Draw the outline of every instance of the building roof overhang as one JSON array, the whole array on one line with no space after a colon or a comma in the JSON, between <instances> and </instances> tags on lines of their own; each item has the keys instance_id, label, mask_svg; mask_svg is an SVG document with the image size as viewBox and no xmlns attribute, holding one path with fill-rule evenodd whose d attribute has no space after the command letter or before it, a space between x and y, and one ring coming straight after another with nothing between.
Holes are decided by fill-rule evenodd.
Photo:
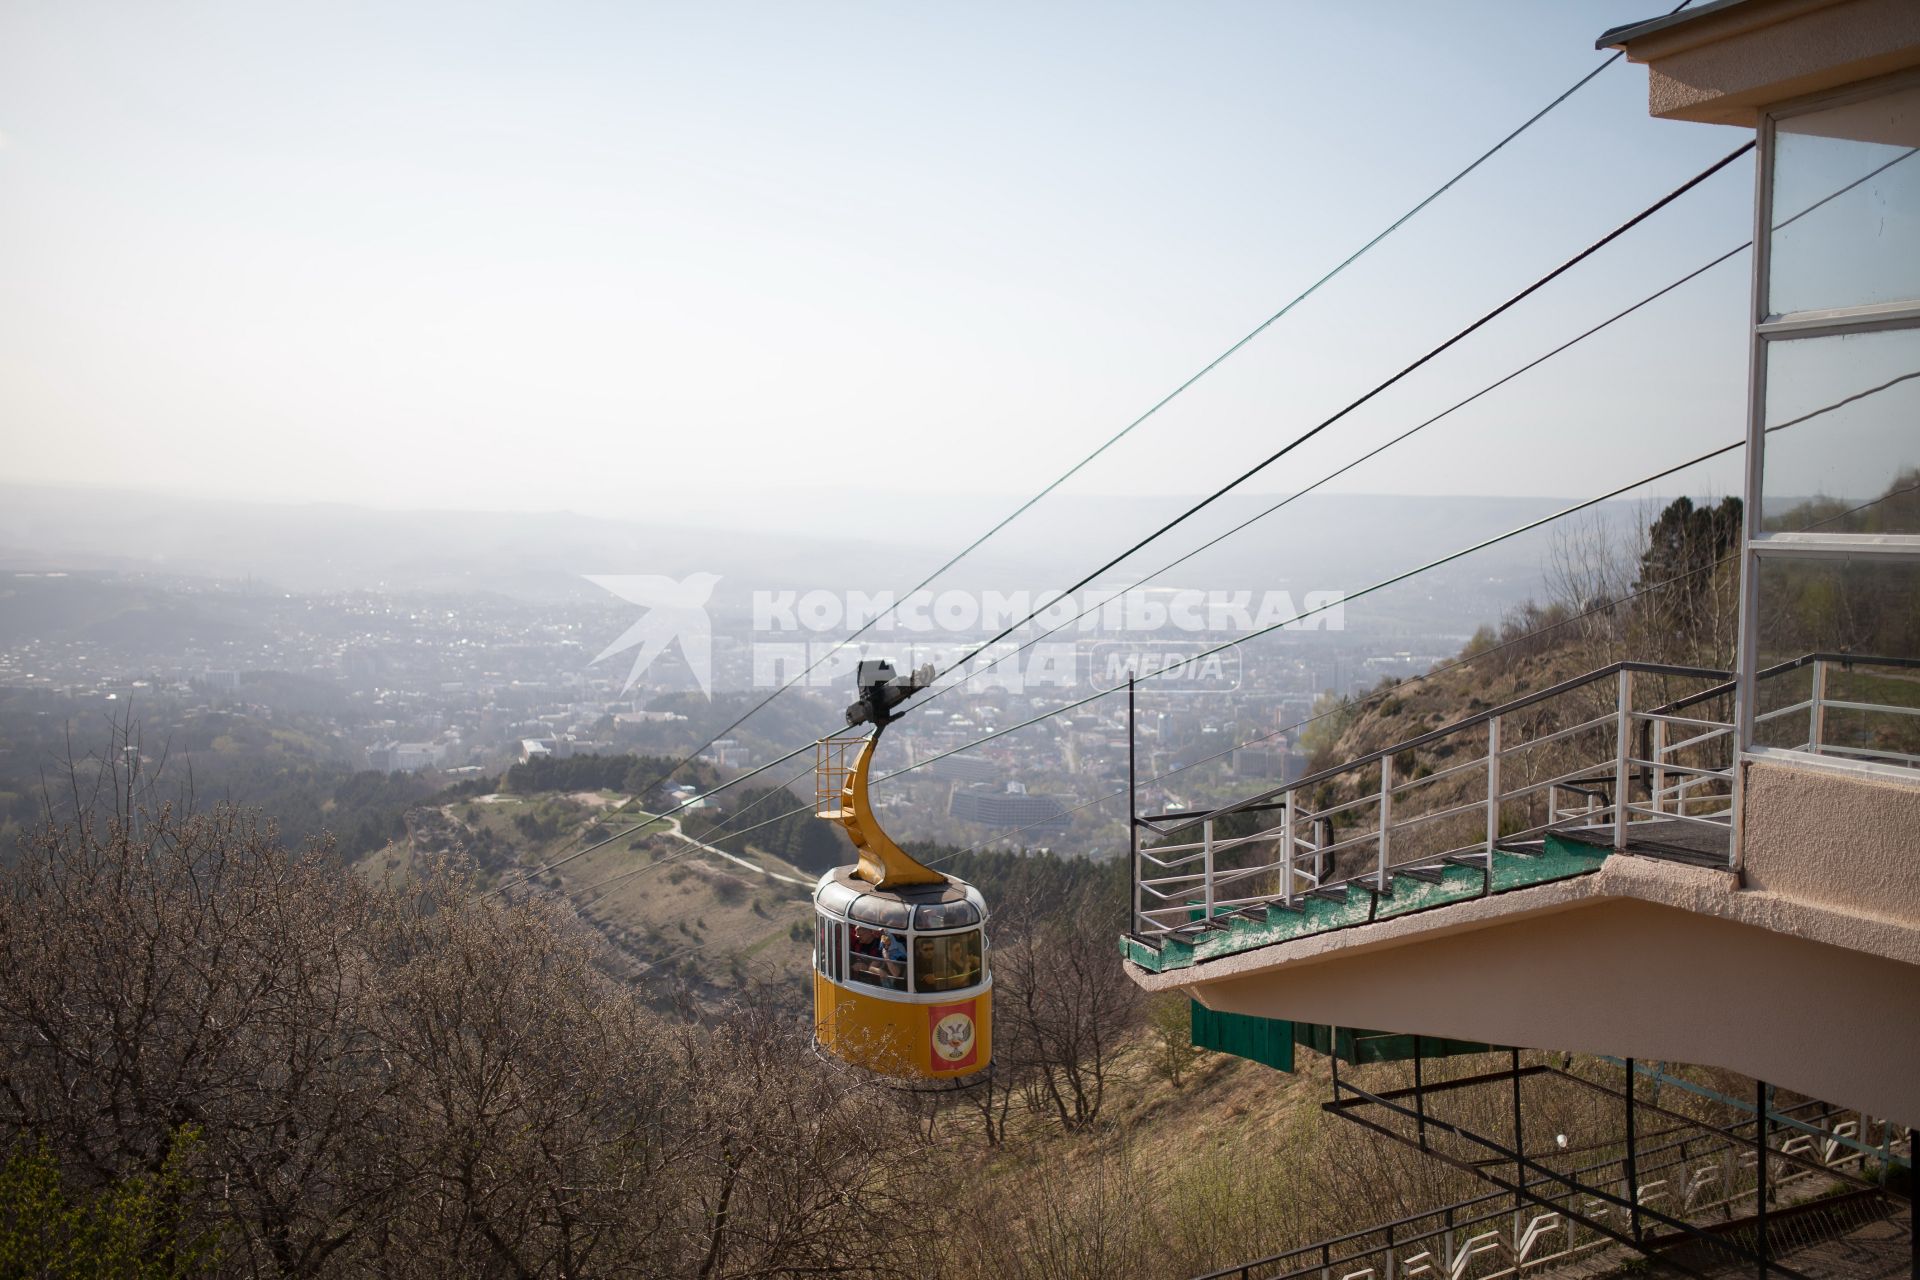
<instances>
[{"instance_id":1,"label":"building roof overhang","mask_svg":"<svg viewBox=\"0 0 1920 1280\"><path fill-rule=\"evenodd\" d=\"M1595 42L1596 49L1625 49L1630 42L1636 42L1661 32L1696 25L1704 21L1710 21L1725 10L1750 4L1750 0L1711 0L1710 3L1615 27L1604 32Z\"/></svg>"},{"instance_id":2,"label":"building roof overhang","mask_svg":"<svg viewBox=\"0 0 1920 1280\"><path fill-rule=\"evenodd\" d=\"M1610 30L1597 39L1596 47L1619 49L1632 61L1649 65L1649 111L1657 117L1752 127L1767 107L1920 65L1920 6L1909 0L1713 0L1698 7Z\"/></svg>"}]
</instances>

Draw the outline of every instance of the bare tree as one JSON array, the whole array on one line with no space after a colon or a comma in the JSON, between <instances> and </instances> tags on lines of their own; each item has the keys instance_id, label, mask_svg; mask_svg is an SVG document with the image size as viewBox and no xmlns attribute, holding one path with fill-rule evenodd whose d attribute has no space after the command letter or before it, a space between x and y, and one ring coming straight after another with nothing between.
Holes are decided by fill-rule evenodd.
<instances>
[{"instance_id":1,"label":"bare tree","mask_svg":"<svg viewBox=\"0 0 1920 1280\"><path fill-rule=\"evenodd\" d=\"M224 1274L252 1276L624 1276L924 1275L941 1270L937 1240L900 1241L887 1225L921 1215L946 1166L892 1097L816 1062L792 1011L767 1005L729 1009L717 1023L672 1022L605 975L603 944L555 899L506 904L473 894L470 871L444 866L390 887L340 873L323 847L292 854L237 809L195 816L79 805L73 820L45 827L0 875L0 1145L46 1150L75 1188L166 1187L165 1221L188 1229L148 1242L158 1258L173 1240L218 1233Z\"/></svg>"},{"instance_id":2,"label":"bare tree","mask_svg":"<svg viewBox=\"0 0 1920 1280\"><path fill-rule=\"evenodd\" d=\"M329 871L319 853L287 858L248 816L232 809L180 820L164 808L138 823L124 811L100 827L89 810L29 840L0 901L0 1024L7 1029L0 1061L0 1127L46 1138L81 1176L101 1186L131 1174L158 1174L184 1130L203 1134L207 1158L221 1173L222 1212L241 1224L240 1248L256 1272L312 1275L357 1237L367 1207L389 1196L392 1184L370 1152L365 1125L385 1090L361 1022L369 987L343 958L373 909L369 892Z\"/></svg>"},{"instance_id":3,"label":"bare tree","mask_svg":"<svg viewBox=\"0 0 1920 1280\"><path fill-rule=\"evenodd\" d=\"M1002 1046L1025 1076L1027 1089L1051 1111L1065 1130L1085 1129L1096 1121L1114 1071L1135 1040L1144 995L1114 960L1110 935L1103 931L1098 918L1074 912L1063 921L1037 928L1022 942L997 951L995 1020Z\"/></svg>"}]
</instances>

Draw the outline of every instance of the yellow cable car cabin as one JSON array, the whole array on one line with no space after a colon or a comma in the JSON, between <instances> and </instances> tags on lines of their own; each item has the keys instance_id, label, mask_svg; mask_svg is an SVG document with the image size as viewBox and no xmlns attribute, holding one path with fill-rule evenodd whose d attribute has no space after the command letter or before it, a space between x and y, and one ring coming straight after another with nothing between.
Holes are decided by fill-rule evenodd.
<instances>
[{"instance_id":1,"label":"yellow cable car cabin","mask_svg":"<svg viewBox=\"0 0 1920 1280\"><path fill-rule=\"evenodd\" d=\"M885 661L862 661L858 669L859 700L847 709L848 724L873 723L870 736L828 738L817 745L818 815L841 823L859 853L859 862L823 874L815 889L814 1011L816 1044L843 1061L909 1083L959 1085L989 1068L991 1057L991 975L987 964L986 905L977 889L923 865L895 845L874 818L868 796L868 775L876 744L897 704L932 681L931 666L899 678Z\"/></svg>"}]
</instances>

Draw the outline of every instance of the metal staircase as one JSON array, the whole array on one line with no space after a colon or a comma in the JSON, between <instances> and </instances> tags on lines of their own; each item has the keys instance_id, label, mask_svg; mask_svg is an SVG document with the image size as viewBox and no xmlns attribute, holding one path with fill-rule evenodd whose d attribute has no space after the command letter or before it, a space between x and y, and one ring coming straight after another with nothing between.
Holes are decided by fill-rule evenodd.
<instances>
[{"instance_id":1,"label":"metal staircase","mask_svg":"<svg viewBox=\"0 0 1920 1280\"><path fill-rule=\"evenodd\" d=\"M1535 1141L1518 1174L1509 1147L1407 1106L1406 1090L1376 1095L1349 1087L1326 1109L1384 1133L1395 1109L1403 1131L1390 1134L1491 1182L1497 1189L1443 1206L1209 1272L1196 1280L1491 1280L1534 1274L1597 1276L1636 1272L1686 1276L1777 1274L1792 1280L1870 1280L1908 1274L1913 1262L1910 1200L1878 1179L1887 1168L1910 1160L1911 1132L1811 1100L1723 1126L1688 1120L1664 1108L1640 1103L1641 1130L1579 1150L1541 1154ZM1441 1090L1572 1080L1562 1072L1516 1065L1515 1070L1445 1083Z\"/></svg>"}]
</instances>

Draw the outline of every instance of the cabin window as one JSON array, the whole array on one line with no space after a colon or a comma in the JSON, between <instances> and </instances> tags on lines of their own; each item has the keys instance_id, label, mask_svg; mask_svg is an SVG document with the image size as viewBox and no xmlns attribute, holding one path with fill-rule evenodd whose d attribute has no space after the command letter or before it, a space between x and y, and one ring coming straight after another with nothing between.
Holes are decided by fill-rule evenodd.
<instances>
[{"instance_id":1,"label":"cabin window","mask_svg":"<svg viewBox=\"0 0 1920 1280\"><path fill-rule=\"evenodd\" d=\"M816 968L822 974L835 981L844 981L845 968L843 948L844 927L840 922L820 915L817 919L816 954Z\"/></svg>"},{"instance_id":2,"label":"cabin window","mask_svg":"<svg viewBox=\"0 0 1920 1280\"><path fill-rule=\"evenodd\" d=\"M972 903L963 899L956 901L923 905L917 908L914 928L922 930L950 928L980 923L980 913Z\"/></svg>"},{"instance_id":3,"label":"cabin window","mask_svg":"<svg viewBox=\"0 0 1920 1280\"><path fill-rule=\"evenodd\" d=\"M821 886L816 895L816 902L823 911L844 915L858 895L852 890L841 884L830 882Z\"/></svg>"},{"instance_id":4,"label":"cabin window","mask_svg":"<svg viewBox=\"0 0 1920 1280\"><path fill-rule=\"evenodd\" d=\"M907 949L904 935L897 931L856 923L850 926L849 966L848 975L851 981L902 992L907 991Z\"/></svg>"},{"instance_id":5,"label":"cabin window","mask_svg":"<svg viewBox=\"0 0 1920 1280\"><path fill-rule=\"evenodd\" d=\"M855 899L849 908L848 913L854 921L888 930L905 930L911 925L912 909L907 904L890 898L869 894Z\"/></svg>"},{"instance_id":6,"label":"cabin window","mask_svg":"<svg viewBox=\"0 0 1920 1280\"><path fill-rule=\"evenodd\" d=\"M976 929L960 933L915 938L914 957L915 991L938 992L954 990L976 985L982 980L982 932Z\"/></svg>"}]
</instances>

